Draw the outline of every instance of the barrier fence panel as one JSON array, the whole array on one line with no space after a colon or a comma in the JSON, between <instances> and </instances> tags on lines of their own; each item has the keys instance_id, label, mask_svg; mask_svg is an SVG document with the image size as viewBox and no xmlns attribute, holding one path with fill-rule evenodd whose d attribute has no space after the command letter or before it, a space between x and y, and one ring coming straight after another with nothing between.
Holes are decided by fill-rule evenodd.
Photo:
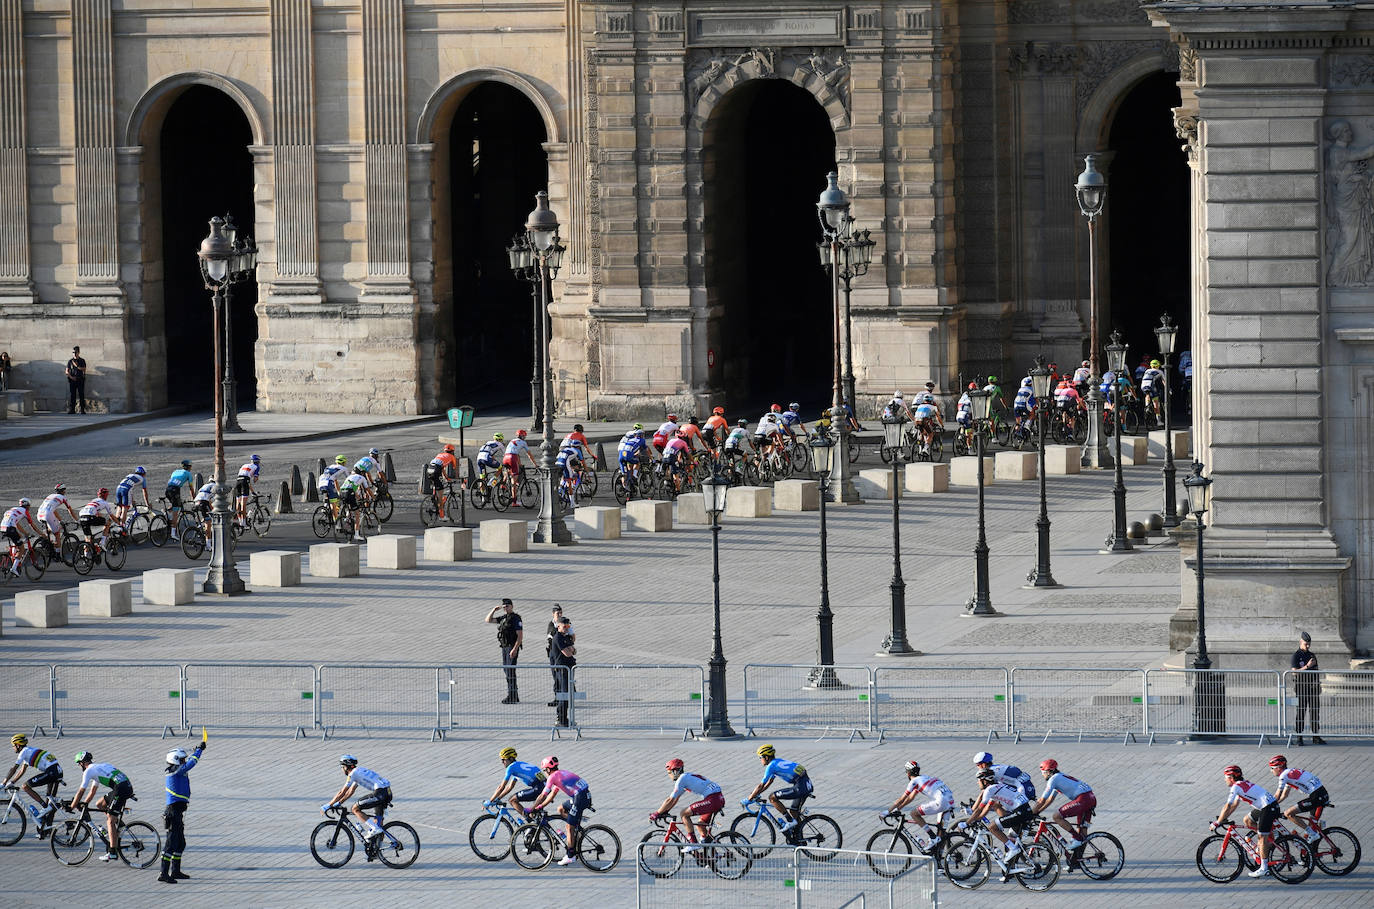
<instances>
[{"instance_id":1,"label":"barrier fence panel","mask_svg":"<svg viewBox=\"0 0 1374 909\"><path fill-rule=\"evenodd\" d=\"M447 729L492 730L551 730L557 726L559 707L547 705L552 701L567 700L566 691L570 686L554 679L567 680L571 674L568 667L554 667L546 662L533 661L516 667L516 680L519 702L505 704L509 691L504 667L496 663L449 665L450 682L445 721ZM564 693L555 693L555 687L561 687Z\"/></svg>"},{"instance_id":2,"label":"barrier fence panel","mask_svg":"<svg viewBox=\"0 0 1374 909\"><path fill-rule=\"evenodd\" d=\"M1047 738L1050 733L1089 735L1114 735L1124 739L1145 732L1145 673L1137 669L1053 668L1017 668L1010 672L1011 702L1011 729L1018 734L1043 733Z\"/></svg>"},{"instance_id":3,"label":"barrier fence panel","mask_svg":"<svg viewBox=\"0 0 1374 909\"><path fill-rule=\"evenodd\" d=\"M1374 671L1300 671L1288 670L1283 673L1284 700L1279 734L1306 734L1347 737L1374 737ZM1298 723L1300 707L1302 724Z\"/></svg>"},{"instance_id":4,"label":"barrier fence panel","mask_svg":"<svg viewBox=\"0 0 1374 909\"><path fill-rule=\"evenodd\" d=\"M880 666L875 671L875 727L882 733L948 733L987 736L990 732L1001 733L1010 730L1009 675L1003 667L896 667Z\"/></svg>"},{"instance_id":5,"label":"barrier fence panel","mask_svg":"<svg viewBox=\"0 0 1374 909\"><path fill-rule=\"evenodd\" d=\"M312 665L266 664L193 663L185 666L185 717L188 728L202 727L282 730L299 736L316 728L316 672Z\"/></svg>"},{"instance_id":6,"label":"barrier fence panel","mask_svg":"<svg viewBox=\"0 0 1374 909\"><path fill-rule=\"evenodd\" d=\"M658 842L640 842L634 851L636 900L637 909L740 909L744 907L770 907L795 906L796 897L794 856L791 849L770 849L765 854L749 846L711 846L712 850L723 855L714 863L701 864L690 852L682 856L681 867L677 865L680 845L662 845L663 831L658 830Z\"/></svg>"},{"instance_id":7,"label":"barrier fence panel","mask_svg":"<svg viewBox=\"0 0 1374 909\"><path fill-rule=\"evenodd\" d=\"M179 663L60 663L55 666L55 709L57 725L64 732L97 730L125 732L156 731L163 734L184 729L183 699L183 670Z\"/></svg>"},{"instance_id":8,"label":"barrier fence panel","mask_svg":"<svg viewBox=\"0 0 1374 909\"><path fill-rule=\"evenodd\" d=\"M1150 734L1188 734L1270 736L1278 734L1280 729L1281 680L1278 671L1262 670L1175 670L1153 669L1146 672L1148 730Z\"/></svg>"},{"instance_id":9,"label":"barrier fence panel","mask_svg":"<svg viewBox=\"0 0 1374 909\"><path fill-rule=\"evenodd\" d=\"M53 667L47 663L0 663L0 693L0 728L28 732L40 730L56 734L56 724L53 696Z\"/></svg>"},{"instance_id":10,"label":"barrier fence panel","mask_svg":"<svg viewBox=\"0 0 1374 909\"><path fill-rule=\"evenodd\" d=\"M862 735L872 729L872 670L865 666L834 666L787 664L749 664L744 667L745 704L744 709L744 725L747 731L806 729L830 730Z\"/></svg>"},{"instance_id":11,"label":"barrier fence panel","mask_svg":"<svg viewBox=\"0 0 1374 909\"><path fill-rule=\"evenodd\" d=\"M627 729L656 730L682 735L701 731L705 724L704 669L698 665L644 665L578 664L573 671L573 716L578 729L604 730Z\"/></svg>"},{"instance_id":12,"label":"barrier fence panel","mask_svg":"<svg viewBox=\"0 0 1374 909\"><path fill-rule=\"evenodd\" d=\"M918 855L912 857L910 866L900 870L892 862L892 856L879 852L800 847L795 850L797 908L802 909L841 909L853 906L868 909L933 909L937 904L936 865L930 858ZM870 859L889 872L896 871L890 878L876 873Z\"/></svg>"},{"instance_id":13,"label":"barrier fence panel","mask_svg":"<svg viewBox=\"0 0 1374 909\"><path fill-rule=\"evenodd\" d=\"M432 737L441 736L446 723L441 721L440 695L448 693L450 677L447 668L431 666L412 666L324 665L319 668L319 715L321 727L326 737L340 730L429 731Z\"/></svg>"}]
</instances>

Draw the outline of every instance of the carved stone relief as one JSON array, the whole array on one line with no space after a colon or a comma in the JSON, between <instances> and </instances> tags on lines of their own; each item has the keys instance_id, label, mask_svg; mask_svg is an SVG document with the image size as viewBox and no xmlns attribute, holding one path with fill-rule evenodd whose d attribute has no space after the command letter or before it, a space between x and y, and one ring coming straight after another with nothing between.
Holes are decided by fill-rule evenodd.
<instances>
[{"instance_id":1,"label":"carved stone relief","mask_svg":"<svg viewBox=\"0 0 1374 909\"><path fill-rule=\"evenodd\" d=\"M841 49L829 48L721 48L689 61L686 83L688 91L688 107L693 109L706 89L739 70L748 78L778 78L783 74L800 70L815 73L848 109L849 65Z\"/></svg>"},{"instance_id":2,"label":"carved stone relief","mask_svg":"<svg viewBox=\"0 0 1374 909\"><path fill-rule=\"evenodd\" d=\"M1066 75L1071 73L1077 68L1080 58L1079 47L1072 45L1065 45L1054 43L1043 43L1027 42L1009 49L1009 73L1014 77L1045 75Z\"/></svg>"},{"instance_id":3,"label":"carved stone relief","mask_svg":"<svg viewBox=\"0 0 1374 909\"><path fill-rule=\"evenodd\" d=\"M1359 88L1368 84L1374 84L1374 54L1364 56L1342 56L1335 58L1330 69L1329 84L1332 89L1351 88Z\"/></svg>"},{"instance_id":4,"label":"carved stone relief","mask_svg":"<svg viewBox=\"0 0 1374 909\"><path fill-rule=\"evenodd\" d=\"M1077 109L1081 113L1098 86L1114 71L1129 61L1143 54L1154 52L1160 56L1161 66L1165 71L1179 71L1179 48L1168 40L1150 41L1131 41L1121 40L1096 42L1083 45L1080 51L1079 73L1076 88Z\"/></svg>"},{"instance_id":5,"label":"carved stone relief","mask_svg":"<svg viewBox=\"0 0 1374 909\"><path fill-rule=\"evenodd\" d=\"M1328 125L1326 131L1328 142L1325 156L1327 191L1327 207L1329 264L1328 279L1330 285L1340 287L1363 287L1374 283L1374 185L1374 173L1369 164L1374 155L1374 142L1356 143L1354 128L1347 119L1334 119ZM1374 123L1367 122L1364 130L1367 136L1374 132Z\"/></svg>"},{"instance_id":6,"label":"carved stone relief","mask_svg":"<svg viewBox=\"0 0 1374 909\"><path fill-rule=\"evenodd\" d=\"M1198 137L1198 118L1196 112L1182 107L1171 109L1174 117L1174 121L1177 137L1183 141L1182 149L1188 156L1190 163L1196 160Z\"/></svg>"},{"instance_id":7,"label":"carved stone relief","mask_svg":"<svg viewBox=\"0 0 1374 909\"><path fill-rule=\"evenodd\" d=\"M1068 21L1069 11L1066 5L1055 0L1011 0L1008 7L1008 22L1012 24L1042 24Z\"/></svg>"}]
</instances>

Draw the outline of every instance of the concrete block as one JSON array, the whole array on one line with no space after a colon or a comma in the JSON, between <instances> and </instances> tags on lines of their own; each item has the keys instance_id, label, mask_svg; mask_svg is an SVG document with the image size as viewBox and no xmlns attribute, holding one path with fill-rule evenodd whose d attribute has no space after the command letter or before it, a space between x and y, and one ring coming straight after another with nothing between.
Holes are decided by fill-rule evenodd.
<instances>
[{"instance_id":1,"label":"concrete block","mask_svg":"<svg viewBox=\"0 0 1374 909\"><path fill-rule=\"evenodd\" d=\"M1045 450L1046 456L1046 475L1067 475L1080 473L1082 452L1081 447L1076 445L1048 445Z\"/></svg>"},{"instance_id":2,"label":"concrete block","mask_svg":"<svg viewBox=\"0 0 1374 909\"><path fill-rule=\"evenodd\" d=\"M132 579L100 579L80 582L79 587L79 613L84 616L105 617L116 617L132 614Z\"/></svg>"},{"instance_id":3,"label":"concrete block","mask_svg":"<svg viewBox=\"0 0 1374 909\"><path fill-rule=\"evenodd\" d=\"M740 486L732 488L727 494L725 515L729 517L750 518L770 517L772 513L772 490L767 487Z\"/></svg>"},{"instance_id":4,"label":"concrete block","mask_svg":"<svg viewBox=\"0 0 1374 909\"><path fill-rule=\"evenodd\" d=\"M15 595L15 625L23 627L34 627L45 628L66 626L68 622L69 590L33 590L20 592Z\"/></svg>"},{"instance_id":5,"label":"concrete block","mask_svg":"<svg viewBox=\"0 0 1374 909\"><path fill-rule=\"evenodd\" d=\"M490 519L479 522L479 545L481 551L497 553L511 553L527 551L528 546L528 522L523 520L505 519Z\"/></svg>"},{"instance_id":6,"label":"concrete block","mask_svg":"<svg viewBox=\"0 0 1374 909\"><path fill-rule=\"evenodd\" d=\"M311 545L309 552L310 575L314 577L337 578L358 576L360 569L361 545L351 543L323 543Z\"/></svg>"},{"instance_id":7,"label":"concrete block","mask_svg":"<svg viewBox=\"0 0 1374 909\"><path fill-rule=\"evenodd\" d=\"M574 532L584 539L619 539L621 535L621 508L613 506L578 506L574 513Z\"/></svg>"},{"instance_id":8,"label":"concrete block","mask_svg":"<svg viewBox=\"0 0 1374 909\"><path fill-rule=\"evenodd\" d=\"M710 525L710 518L706 510L704 493L690 493L679 495L676 501L676 522L680 525Z\"/></svg>"},{"instance_id":9,"label":"concrete block","mask_svg":"<svg viewBox=\"0 0 1374 909\"><path fill-rule=\"evenodd\" d=\"M1038 475L1038 453L1034 452L1014 451L1004 451L995 453L994 460L995 464L994 475L997 480L1019 481L1036 479Z\"/></svg>"},{"instance_id":10,"label":"concrete block","mask_svg":"<svg viewBox=\"0 0 1374 909\"><path fill-rule=\"evenodd\" d=\"M436 527L425 530L424 540L424 558L429 561L454 562L471 560L473 555L472 528Z\"/></svg>"},{"instance_id":11,"label":"concrete block","mask_svg":"<svg viewBox=\"0 0 1374 909\"><path fill-rule=\"evenodd\" d=\"M627 529L635 531L652 532L668 531L672 529L672 503L667 501L647 500L632 500L626 504Z\"/></svg>"},{"instance_id":12,"label":"concrete block","mask_svg":"<svg viewBox=\"0 0 1374 909\"><path fill-rule=\"evenodd\" d=\"M1148 440L1144 437L1122 435L1121 441L1121 457L1123 466L1143 465L1148 463L1149 447ZM1115 455L1115 439L1111 438L1109 442L1109 450Z\"/></svg>"},{"instance_id":13,"label":"concrete block","mask_svg":"<svg viewBox=\"0 0 1374 909\"><path fill-rule=\"evenodd\" d=\"M394 569L399 570L416 568L416 537L412 535L396 534L382 534L367 538L367 548L368 566L372 568Z\"/></svg>"},{"instance_id":14,"label":"concrete block","mask_svg":"<svg viewBox=\"0 0 1374 909\"><path fill-rule=\"evenodd\" d=\"M942 493L948 490L950 482L950 465L945 463L927 462L917 462L906 465L904 491L914 493Z\"/></svg>"},{"instance_id":15,"label":"concrete block","mask_svg":"<svg viewBox=\"0 0 1374 909\"><path fill-rule=\"evenodd\" d=\"M891 468L869 468L859 470L853 477L854 486L861 498L865 500L878 499L891 499ZM902 471L898 470L898 477L899 490L902 482Z\"/></svg>"},{"instance_id":16,"label":"concrete block","mask_svg":"<svg viewBox=\"0 0 1374 909\"><path fill-rule=\"evenodd\" d=\"M1188 458L1191 443L1190 430L1172 430L1173 456L1176 461L1184 460ZM1149 440L1148 453L1150 457L1163 460L1166 454L1165 430L1149 432Z\"/></svg>"},{"instance_id":17,"label":"concrete block","mask_svg":"<svg viewBox=\"0 0 1374 909\"><path fill-rule=\"evenodd\" d=\"M194 573L192 569L157 569L145 571L143 575L142 595L143 603L157 605L180 605L194 602Z\"/></svg>"},{"instance_id":18,"label":"concrete block","mask_svg":"<svg viewBox=\"0 0 1374 909\"><path fill-rule=\"evenodd\" d=\"M794 479L776 481L773 488L773 510L781 512L796 512L817 511L819 507L819 484L816 480Z\"/></svg>"},{"instance_id":19,"label":"concrete block","mask_svg":"<svg viewBox=\"0 0 1374 909\"><path fill-rule=\"evenodd\" d=\"M972 455L950 458L950 486L977 486L978 457ZM986 455L983 459L985 473L984 484L989 485L993 483L995 478L995 457Z\"/></svg>"},{"instance_id":20,"label":"concrete block","mask_svg":"<svg viewBox=\"0 0 1374 909\"><path fill-rule=\"evenodd\" d=\"M256 587L288 587L300 585L302 573L302 553L295 551L271 550L250 554L250 583Z\"/></svg>"},{"instance_id":21,"label":"concrete block","mask_svg":"<svg viewBox=\"0 0 1374 909\"><path fill-rule=\"evenodd\" d=\"M25 389L9 389L2 393L4 395L8 414L14 416L32 416L35 409L33 391Z\"/></svg>"}]
</instances>

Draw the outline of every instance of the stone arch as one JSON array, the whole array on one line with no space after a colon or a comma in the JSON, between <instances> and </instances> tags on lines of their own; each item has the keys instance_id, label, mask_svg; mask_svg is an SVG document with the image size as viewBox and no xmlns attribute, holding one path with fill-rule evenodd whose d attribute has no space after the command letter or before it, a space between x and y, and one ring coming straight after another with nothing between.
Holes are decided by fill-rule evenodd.
<instances>
[{"instance_id":1,"label":"stone arch","mask_svg":"<svg viewBox=\"0 0 1374 909\"><path fill-rule=\"evenodd\" d=\"M739 85L749 80L777 78L789 81L813 95L826 113L837 136L850 126L849 114L845 101L833 85L805 60L784 56L775 64L767 52L755 52L751 58L731 65L721 64L718 72L713 77L710 65L702 76L710 76L689 108L687 135L689 149L701 150L707 124L714 109L726 94Z\"/></svg>"},{"instance_id":2,"label":"stone arch","mask_svg":"<svg viewBox=\"0 0 1374 909\"><path fill-rule=\"evenodd\" d=\"M163 115L184 89L193 85L204 85L217 89L233 100L242 111L250 126L254 145L264 145L267 140L261 115L248 94L234 81L214 73L195 71L175 75L162 79L148 89L134 106L126 126L123 145L132 147L144 145L144 133L151 123L160 124Z\"/></svg>"},{"instance_id":3,"label":"stone arch","mask_svg":"<svg viewBox=\"0 0 1374 909\"><path fill-rule=\"evenodd\" d=\"M544 123L548 143L563 142L558 120L544 92L528 78L514 71L499 67L484 67L466 71L455 75L436 89L425 103L416 126L415 141L422 143L435 141L434 131L447 129L447 124L465 94L463 90L484 82L498 82L518 90L534 105Z\"/></svg>"},{"instance_id":4,"label":"stone arch","mask_svg":"<svg viewBox=\"0 0 1374 909\"><path fill-rule=\"evenodd\" d=\"M1101 82L1091 94L1078 120L1076 147L1079 155L1106 149L1108 136L1117 108L1136 85L1153 74L1169 70L1164 57L1155 48L1138 54L1116 69Z\"/></svg>"}]
</instances>

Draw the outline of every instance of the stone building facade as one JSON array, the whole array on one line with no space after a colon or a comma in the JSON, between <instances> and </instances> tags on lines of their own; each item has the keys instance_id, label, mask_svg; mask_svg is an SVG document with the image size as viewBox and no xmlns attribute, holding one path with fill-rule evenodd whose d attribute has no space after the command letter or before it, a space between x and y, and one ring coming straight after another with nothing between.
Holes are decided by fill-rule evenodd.
<instances>
[{"instance_id":1,"label":"stone building facade","mask_svg":"<svg viewBox=\"0 0 1374 909\"><path fill-rule=\"evenodd\" d=\"M1169 241L1183 249L1176 301L1104 280L1097 303L1104 325L1150 322L1163 307L1185 325L1195 362L1196 453L1216 478L1213 638L1224 659L1268 659L1287 648L1298 616L1326 653L1347 655L1374 636L1374 515L1367 485L1374 378L1374 221L1368 163L1374 155L1374 12L1347 2L1068 0L503 0L241 0L185 4L147 0L0 0L0 341L46 404L60 399L63 352L75 340L93 365L88 390L112 411L158 408L182 378L168 365L183 342L172 330L206 296L175 278L166 250L192 257L200 236L170 237L168 168L194 164L163 133L179 102L207 89L233 104L250 164L251 216L238 215L262 252L248 300L256 406L277 411L433 412L455 402L469 313L486 307L463 251L472 199L457 193L471 151L457 125L481 90L498 85L533 121L542 173L568 247L551 311L556 396L565 411L615 415L747 397L738 344L766 322L734 322L741 307L775 307L781 348L790 332L789 300L758 300L746 253L762 234L814 245L816 230L769 220L769 199L740 200L759 171L745 168L741 105L802 105L819 126L788 141L822 142L876 247L873 267L852 285L853 355L861 400L932 379L950 391L967 375L1020 370L1041 351L1065 365L1085 355L1090 302L1088 256L1107 274L1153 275ZM1070 189L1087 152L1099 152L1114 187L1095 251ZM1143 168L1127 131L1133 94L1153 79L1175 94L1145 117L1176 149ZM1182 214L1160 226L1116 191L1131 184L1144 200L1169 166L1184 174ZM795 190L808 206L823 186L809 182ZM510 235L529 205L509 213ZM1152 340L1136 324L1134 349Z\"/></svg>"}]
</instances>

